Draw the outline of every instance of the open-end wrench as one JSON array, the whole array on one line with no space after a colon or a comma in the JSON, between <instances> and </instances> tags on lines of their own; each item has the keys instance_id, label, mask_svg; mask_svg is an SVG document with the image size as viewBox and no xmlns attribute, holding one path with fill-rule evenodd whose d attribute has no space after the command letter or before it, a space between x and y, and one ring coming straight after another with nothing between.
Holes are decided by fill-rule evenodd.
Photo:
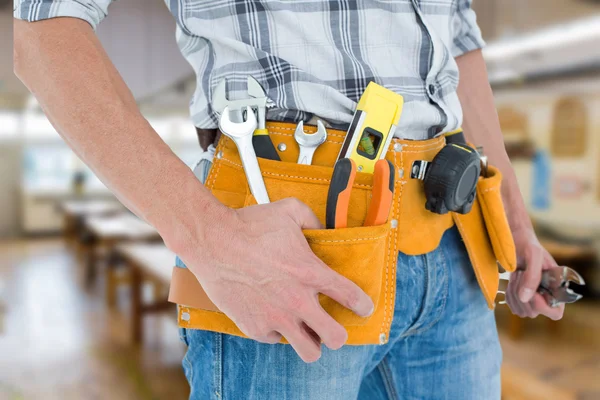
<instances>
[{"instance_id":1,"label":"open-end wrench","mask_svg":"<svg viewBox=\"0 0 600 400\"><path fill-rule=\"evenodd\" d=\"M221 80L213 92L212 107L216 112L222 113L225 107L229 107L230 117L233 122L243 122L242 111L249 107L257 109L258 114L258 126L254 133L253 142L255 152L258 157L274 160L281 160L271 140L268 132L265 127L266 111L268 100L266 94L259 83L252 76L248 76L247 81L247 88L248 94L251 98L236 100L228 100L226 90L226 79Z\"/></svg>"},{"instance_id":2,"label":"open-end wrench","mask_svg":"<svg viewBox=\"0 0 600 400\"><path fill-rule=\"evenodd\" d=\"M557 307L561 304L570 303L574 303L583 297L575 292L569 287L569 283L573 282L579 285L585 285L585 282L581 275L571 268L563 266L561 267L553 268L543 271L540 285L537 292L545 296L548 304L552 307ZM506 280L510 279L510 273L501 274L501 279ZM499 304L505 304L504 300Z\"/></svg>"},{"instance_id":3,"label":"open-end wrench","mask_svg":"<svg viewBox=\"0 0 600 400\"><path fill-rule=\"evenodd\" d=\"M246 121L241 123L232 122L230 118L230 112L227 105L222 111L219 123L219 127L221 132L233 140L237 147L248 182L251 192L254 196L258 204L265 204L270 202L252 142L253 133L257 126L257 122L256 117L250 106L246 106Z\"/></svg>"},{"instance_id":4,"label":"open-end wrench","mask_svg":"<svg viewBox=\"0 0 600 400\"><path fill-rule=\"evenodd\" d=\"M313 155L317 147L324 143L327 137L327 132L323 123L318 119L317 124L318 127L316 132L312 134L305 133L303 129L303 121L299 122L294 134L295 139L299 146L300 150L299 157L297 163L302 164L310 165L312 162Z\"/></svg>"}]
</instances>

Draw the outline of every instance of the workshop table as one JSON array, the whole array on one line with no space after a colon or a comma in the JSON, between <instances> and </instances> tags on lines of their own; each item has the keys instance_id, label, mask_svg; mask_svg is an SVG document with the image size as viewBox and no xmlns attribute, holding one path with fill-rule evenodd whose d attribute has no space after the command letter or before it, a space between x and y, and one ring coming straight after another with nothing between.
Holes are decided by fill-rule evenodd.
<instances>
[{"instance_id":1,"label":"workshop table","mask_svg":"<svg viewBox=\"0 0 600 400\"><path fill-rule=\"evenodd\" d=\"M59 211L63 214L64 226L64 235L67 242L72 244L77 245L82 238L83 222L86 217L97 216L107 216L116 214L124 211L124 206L120 203L114 200L86 200L81 199L77 200L66 200L59 203L57 207Z\"/></svg>"},{"instance_id":2,"label":"workshop table","mask_svg":"<svg viewBox=\"0 0 600 400\"><path fill-rule=\"evenodd\" d=\"M84 228L90 237L86 249L87 257L85 277L86 285L91 286L95 280L96 274L98 253L99 249L105 249L108 255L108 259L106 271L106 300L108 305L112 306L115 301L116 286L123 280L116 273L117 262L114 250L117 244L128 242L160 242L161 238L155 229L129 212L125 212L109 217L87 217L84 222Z\"/></svg>"},{"instance_id":3,"label":"workshop table","mask_svg":"<svg viewBox=\"0 0 600 400\"><path fill-rule=\"evenodd\" d=\"M166 289L170 283L172 270L175 260L175 254L168 249L162 244L126 243L117 246L116 251L123 260L130 271L131 299L131 335L134 343L141 343L143 339L143 318L145 314L160 312L172 306L167 300ZM152 302L144 304L142 297L142 284L147 281L153 283L154 287L165 288L163 292L156 290Z\"/></svg>"}]
</instances>

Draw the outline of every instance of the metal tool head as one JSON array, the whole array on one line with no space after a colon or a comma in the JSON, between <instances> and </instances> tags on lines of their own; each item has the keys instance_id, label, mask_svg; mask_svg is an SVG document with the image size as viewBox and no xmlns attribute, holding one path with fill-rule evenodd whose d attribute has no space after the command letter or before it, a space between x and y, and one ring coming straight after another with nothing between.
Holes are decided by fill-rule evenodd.
<instances>
[{"instance_id":1,"label":"metal tool head","mask_svg":"<svg viewBox=\"0 0 600 400\"><path fill-rule=\"evenodd\" d=\"M238 138L250 135L253 133L257 126L257 120L255 115L250 106L246 106L246 121L241 123L233 122L230 117L230 110L227 105L223 110L219 122L219 128L223 134L232 138Z\"/></svg>"},{"instance_id":2,"label":"metal tool head","mask_svg":"<svg viewBox=\"0 0 600 400\"><path fill-rule=\"evenodd\" d=\"M488 156L482 155L480 156L481 172L481 176L484 176L482 177L487 178L488 176L488 167L489 165Z\"/></svg>"},{"instance_id":3,"label":"metal tool head","mask_svg":"<svg viewBox=\"0 0 600 400\"><path fill-rule=\"evenodd\" d=\"M253 77L249 76L247 80L248 86L248 94L253 97L250 98L237 100L229 100L227 96L227 83L226 79L221 80L213 92L212 101L212 108L218 113L222 113L225 107L229 107L230 111L242 110L249 106L253 108L266 107L267 99L264 91L258 82Z\"/></svg>"},{"instance_id":4,"label":"metal tool head","mask_svg":"<svg viewBox=\"0 0 600 400\"><path fill-rule=\"evenodd\" d=\"M247 80L248 92L249 96L259 99L266 98L266 108L271 108L275 107L275 103L268 97L266 92L260 83L252 76L248 76Z\"/></svg>"},{"instance_id":5,"label":"metal tool head","mask_svg":"<svg viewBox=\"0 0 600 400\"><path fill-rule=\"evenodd\" d=\"M316 147L324 143L327 137L327 132L325 127L323 123L319 119L317 122L317 132L310 134L305 133L303 129L303 121L300 121L297 126L294 135L295 139L300 146L312 147Z\"/></svg>"},{"instance_id":6,"label":"metal tool head","mask_svg":"<svg viewBox=\"0 0 600 400\"><path fill-rule=\"evenodd\" d=\"M574 303L583 297L583 296L573 291L569 286L571 282L581 285L585 285L585 282L581 275L574 270L568 267L561 267L559 268L553 268L543 272L540 287L541 291L548 294L551 298L551 306L555 307L563 303Z\"/></svg>"},{"instance_id":7,"label":"metal tool head","mask_svg":"<svg viewBox=\"0 0 600 400\"><path fill-rule=\"evenodd\" d=\"M261 98L266 97L266 94L263 88L260 84L254 77L248 75L247 80L247 91L249 96L255 98Z\"/></svg>"}]
</instances>

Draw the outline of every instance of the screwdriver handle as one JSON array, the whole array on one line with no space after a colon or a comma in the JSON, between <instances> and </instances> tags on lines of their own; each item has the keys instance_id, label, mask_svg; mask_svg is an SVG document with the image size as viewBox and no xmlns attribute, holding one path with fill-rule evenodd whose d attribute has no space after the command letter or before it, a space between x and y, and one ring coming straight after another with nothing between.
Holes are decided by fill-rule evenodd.
<instances>
[{"instance_id":1,"label":"screwdriver handle","mask_svg":"<svg viewBox=\"0 0 600 400\"><path fill-rule=\"evenodd\" d=\"M278 161L280 161L280 158L270 137L267 129L256 129L253 134L252 141L255 152L257 157Z\"/></svg>"}]
</instances>

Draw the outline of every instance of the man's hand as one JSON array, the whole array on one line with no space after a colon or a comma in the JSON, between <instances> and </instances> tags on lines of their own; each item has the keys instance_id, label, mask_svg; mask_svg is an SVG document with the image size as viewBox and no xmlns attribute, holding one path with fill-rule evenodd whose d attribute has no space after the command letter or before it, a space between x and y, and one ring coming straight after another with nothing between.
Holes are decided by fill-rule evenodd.
<instances>
[{"instance_id":1,"label":"man's hand","mask_svg":"<svg viewBox=\"0 0 600 400\"><path fill-rule=\"evenodd\" d=\"M518 270L510 275L511 276L506 294L506 300L513 313L521 317L525 317L534 318L541 314L546 316L554 320L560 320L564 312L564 304L554 308L548 305L547 298L536 291L540 284L542 271L559 267L554 259L541 245L532 229L524 228L517 231L513 232L515 243L517 249L518 265Z\"/></svg>"},{"instance_id":2,"label":"man's hand","mask_svg":"<svg viewBox=\"0 0 600 400\"><path fill-rule=\"evenodd\" d=\"M503 175L502 190L503 201L516 245L519 271L512 274L506 296L507 302L514 313L520 316L533 318L541 314L556 320L562 318L564 306L553 308L548 306L543 296L536 292L541 280L541 271L557 267L556 263L550 255L540 244L535 234L512 167L506 153L490 86L488 80L485 63L480 50L464 54L456 59L460 74L458 93L464 115L463 126L468 141L484 147L490 163L499 168Z\"/></svg>"},{"instance_id":3,"label":"man's hand","mask_svg":"<svg viewBox=\"0 0 600 400\"><path fill-rule=\"evenodd\" d=\"M373 311L373 302L357 285L329 268L312 252L301 230L321 228L321 224L308 206L292 198L268 204L253 206L237 210L228 209L220 220L211 227L205 226L205 233L195 246L190 246L179 254L198 279L212 301L250 338L265 343L277 343L284 336L306 363L318 360L321 352L320 341L332 349L339 349L347 340L347 331L323 309L318 300L318 294L323 293L361 316L369 316Z\"/></svg>"}]
</instances>

